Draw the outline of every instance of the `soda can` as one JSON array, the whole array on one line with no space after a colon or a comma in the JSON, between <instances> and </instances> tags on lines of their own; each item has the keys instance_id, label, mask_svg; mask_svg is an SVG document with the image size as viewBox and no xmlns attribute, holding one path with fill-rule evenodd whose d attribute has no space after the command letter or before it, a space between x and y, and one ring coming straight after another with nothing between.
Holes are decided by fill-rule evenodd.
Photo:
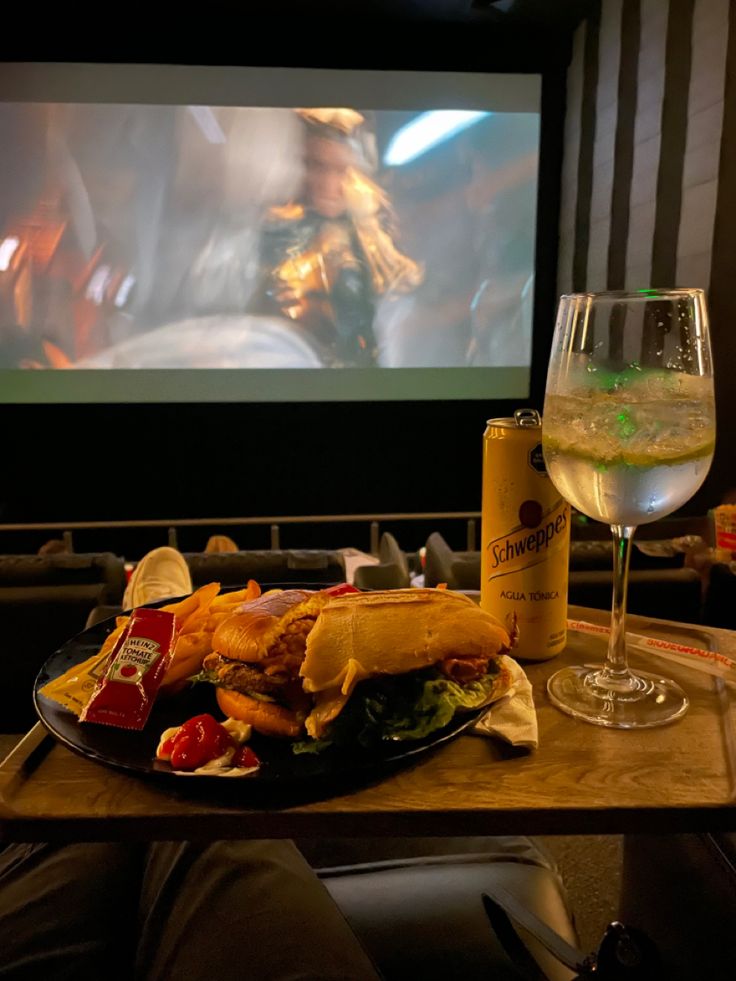
<instances>
[{"instance_id":1,"label":"soda can","mask_svg":"<svg viewBox=\"0 0 736 981\"><path fill-rule=\"evenodd\" d=\"M507 624L516 618L520 635L513 656L530 661L546 660L563 651L566 641L567 599L570 532L570 507L555 489L547 474L542 453L542 421L537 410L523 409L515 411L513 418L489 419L484 438L481 538L481 607Z\"/></svg>"}]
</instances>

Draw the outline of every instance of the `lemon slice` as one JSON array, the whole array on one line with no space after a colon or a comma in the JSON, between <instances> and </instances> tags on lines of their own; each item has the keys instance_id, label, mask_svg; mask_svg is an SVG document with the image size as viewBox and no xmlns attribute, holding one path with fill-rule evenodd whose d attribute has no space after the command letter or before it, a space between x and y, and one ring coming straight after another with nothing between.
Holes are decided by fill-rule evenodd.
<instances>
[{"instance_id":1,"label":"lemon slice","mask_svg":"<svg viewBox=\"0 0 736 981\"><path fill-rule=\"evenodd\" d=\"M672 448L669 452L666 448L659 448L653 451L633 451L629 449L614 453L595 454L580 448L577 444L566 444L558 440L543 439L544 450L550 454L558 453L572 456L590 463L595 466L624 466L650 469L657 466L670 466L682 464L708 456L714 452L715 441L711 439L698 446L685 449Z\"/></svg>"}]
</instances>

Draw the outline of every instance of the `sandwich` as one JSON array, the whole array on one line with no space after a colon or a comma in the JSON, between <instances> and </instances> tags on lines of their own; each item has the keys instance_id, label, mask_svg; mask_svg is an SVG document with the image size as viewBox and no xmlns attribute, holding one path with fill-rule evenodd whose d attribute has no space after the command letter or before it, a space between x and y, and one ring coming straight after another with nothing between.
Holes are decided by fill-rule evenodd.
<instances>
[{"instance_id":1,"label":"sandwich","mask_svg":"<svg viewBox=\"0 0 736 981\"><path fill-rule=\"evenodd\" d=\"M323 737L326 728L342 711L359 683L368 679L387 679L401 676L450 682L462 688L489 679L487 695L497 694L496 687L505 680L497 658L511 648L511 637L499 620L482 610L465 595L438 589L403 589L390 591L351 594L335 598L323 608L309 635L305 658L300 670L304 690L314 695L314 707L305 722L308 735L317 739Z\"/></svg>"},{"instance_id":2,"label":"sandwich","mask_svg":"<svg viewBox=\"0 0 736 981\"><path fill-rule=\"evenodd\" d=\"M447 724L457 710L478 708L507 690L511 679L500 655L508 652L513 641L505 626L462 594L436 589L407 589L338 595L325 591L288 590L270 593L244 605L215 630L212 653L204 660L205 679L215 684L219 707L226 715L247 722L264 734L300 739L296 751L317 751L334 742L367 744L384 739L418 739Z\"/></svg>"}]
</instances>

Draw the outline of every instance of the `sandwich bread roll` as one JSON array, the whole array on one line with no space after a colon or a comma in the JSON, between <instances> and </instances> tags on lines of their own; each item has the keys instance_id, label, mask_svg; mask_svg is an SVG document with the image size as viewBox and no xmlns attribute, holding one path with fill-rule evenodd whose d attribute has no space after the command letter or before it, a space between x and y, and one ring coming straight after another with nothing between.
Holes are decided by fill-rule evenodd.
<instances>
[{"instance_id":1,"label":"sandwich bread roll","mask_svg":"<svg viewBox=\"0 0 736 981\"><path fill-rule=\"evenodd\" d=\"M381 592L345 595L334 599L324 607L307 638L306 653L300 672L305 691L315 695L315 705L305 724L311 737L319 737L328 723L338 715L358 682L379 675L398 675L434 665L443 667L447 676L462 681L487 670L489 660L509 650L511 643L509 633L499 621L462 594L433 589L407 589Z\"/></svg>"},{"instance_id":2,"label":"sandwich bread roll","mask_svg":"<svg viewBox=\"0 0 736 981\"><path fill-rule=\"evenodd\" d=\"M249 663L257 663L269 657L291 623L302 618L315 615L322 605L321 594L301 589L289 589L267 593L253 601L243 604L240 610L219 625L213 636L213 650L224 657Z\"/></svg>"}]
</instances>

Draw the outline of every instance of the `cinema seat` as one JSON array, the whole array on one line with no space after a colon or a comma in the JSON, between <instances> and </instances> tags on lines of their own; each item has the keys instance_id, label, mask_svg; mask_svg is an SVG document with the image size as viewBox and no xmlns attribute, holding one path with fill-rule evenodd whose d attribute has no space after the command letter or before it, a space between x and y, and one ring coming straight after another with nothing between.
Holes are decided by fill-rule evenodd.
<instances>
[{"instance_id":1,"label":"cinema seat","mask_svg":"<svg viewBox=\"0 0 736 981\"><path fill-rule=\"evenodd\" d=\"M195 588L213 581L219 582L224 586L242 585L252 578L261 584L276 583L331 583L343 581L346 575L343 556L337 551L304 549L299 550L242 551L230 553L183 553L191 574L193 584Z\"/></svg>"},{"instance_id":2,"label":"cinema seat","mask_svg":"<svg viewBox=\"0 0 736 981\"><path fill-rule=\"evenodd\" d=\"M120 605L125 585L123 559L108 553L95 554L13 555L0 556L0 629L3 639L2 656L5 662L3 674L4 696L0 731L20 733L36 721L32 703L32 690L35 676L47 657L69 638L83 629L90 611L101 604Z\"/></svg>"},{"instance_id":3,"label":"cinema seat","mask_svg":"<svg viewBox=\"0 0 736 981\"><path fill-rule=\"evenodd\" d=\"M386 981L402 981L409 978L517 981L521 976L485 914L482 896L502 888L568 943L577 946L577 937L565 891L553 860L536 840L518 836L476 838L437 838L300 841L296 842L322 880ZM549 981L570 981L572 974L533 937L524 934L526 946Z\"/></svg>"}]
</instances>

